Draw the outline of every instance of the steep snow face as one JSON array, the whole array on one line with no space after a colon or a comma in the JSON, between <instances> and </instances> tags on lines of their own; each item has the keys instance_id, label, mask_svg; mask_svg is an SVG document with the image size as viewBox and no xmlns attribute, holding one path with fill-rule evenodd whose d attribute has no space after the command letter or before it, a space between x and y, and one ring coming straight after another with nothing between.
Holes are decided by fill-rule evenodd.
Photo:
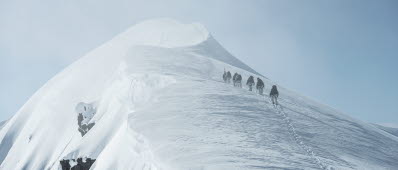
<instances>
[{"instance_id":1,"label":"steep snow face","mask_svg":"<svg viewBox=\"0 0 398 170\"><path fill-rule=\"evenodd\" d=\"M241 74L244 81L251 75L262 78L265 84L265 92L269 91L273 82L257 74L249 67L228 53L204 30L194 31L195 25L186 25L173 21L161 19L149 21L132 28L86 55L50 80L7 122L0 132L0 169L60 169L60 161L64 159L90 158L96 160L91 169L99 170L114 169L157 169L172 170L205 169L210 170L231 169L393 169L398 167L398 138L369 124L348 117L328 107L315 102L281 87L278 108L272 105L267 96L261 96L244 88L237 88L222 82L223 69ZM89 123L96 123L83 137L79 132L77 112L84 112L81 102L89 103ZM162 39L161 35L169 37L167 43L156 44L154 40ZM156 35L165 32L143 41L141 35ZM178 37L180 31L185 32L182 37Z\"/></svg>"}]
</instances>

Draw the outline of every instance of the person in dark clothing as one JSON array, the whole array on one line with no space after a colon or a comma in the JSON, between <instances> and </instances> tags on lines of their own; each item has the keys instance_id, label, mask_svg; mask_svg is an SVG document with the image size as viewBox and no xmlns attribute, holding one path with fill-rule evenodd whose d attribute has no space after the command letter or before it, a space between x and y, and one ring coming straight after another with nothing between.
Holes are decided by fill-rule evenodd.
<instances>
[{"instance_id":1,"label":"person in dark clothing","mask_svg":"<svg viewBox=\"0 0 398 170\"><path fill-rule=\"evenodd\" d=\"M227 74L224 68L223 79L226 84L227 80Z\"/></svg>"},{"instance_id":2,"label":"person in dark clothing","mask_svg":"<svg viewBox=\"0 0 398 170\"><path fill-rule=\"evenodd\" d=\"M236 73L235 72L232 78L234 86L235 86L235 84L236 78L238 74Z\"/></svg>"},{"instance_id":3,"label":"person in dark clothing","mask_svg":"<svg viewBox=\"0 0 398 170\"><path fill-rule=\"evenodd\" d=\"M225 71L225 67L224 70L224 74L222 76L223 81L224 79L224 83L230 83L228 81L230 80L227 80L232 78L231 77L231 73L229 71L227 72ZM229 78L228 78L228 74L229 72Z\"/></svg>"},{"instance_id":4,"label":"person in dark clothing","mask_svg":"<svg viewBox=\"0 0 398 170\"><path fill-rule=\"evenodd\" d=\"M246 85L249 87L249 91L252 91L252 86L256 83L254 81L254 77L252 76L250 76L247 81Z\"/></svg>"},{"instance_id":5,"label":"person in dark clothing","mask_svg":"<svg viewBox=\"0 0 398 170\"><path fill-rule=\"evenodd\" d=\"M277 89L277 86L275 85L273 85L271 90L270 92L270 96L273 104L279 105L278 104L277 99L279 95L279 93Z\"/></svg>"},{"instance_id":6,"label":"person in dark clothing","mask_svg":"<svg viewBox=\"0 0 398 170\"><path fill-rule=\"evenodd\" d=\"M257 81L256 88L259 92L260 95L263 95L264 82L259 78L257 78Z\"/></svg>"},{"instance_id":7,"label":"person in dark clothing","mask_svg":"<svg viewBox=\"0 0 398 170\"><path fill-rule=\"evenodd\" d=\"M227 71L226 76L226 82L229 83L230 83L231 77L232 77L230 71Z\"/></svg>"},{"instance_id":8,"label":"person in dark clothing","mask_svg":"<svg viewBox=\"0 0 398 170\"><path fill-rule=\"evenodd\" d=\"M239 73L237 77L236 76L236 81L237 87L242 87L242 82L241 84L242 80L242 77Z\"/></svg>"},{"instance_id":9,"label":"person in dark clothing","mask_svg":"<svg viewBox=\"0 0 398 170\"><path fill-rule=\"evenodd\" d=\"M236 88L237 85L237 87L241 87L241 82L242 78L240 74L236 73L235 73L232 79L233 79L233 84Z\"/></svg>"},{"instance_id":10,"label":"person in dark clothing","mask_svg":"<svg viewBox=\"0 0 398 170\"><path fill-rule=\"evenodd\" d=\"M237 80L238 73L234 73L233 78L232 76L233 84L235 87L236 85L236 78Z\"/></svg>"}]
</instances>

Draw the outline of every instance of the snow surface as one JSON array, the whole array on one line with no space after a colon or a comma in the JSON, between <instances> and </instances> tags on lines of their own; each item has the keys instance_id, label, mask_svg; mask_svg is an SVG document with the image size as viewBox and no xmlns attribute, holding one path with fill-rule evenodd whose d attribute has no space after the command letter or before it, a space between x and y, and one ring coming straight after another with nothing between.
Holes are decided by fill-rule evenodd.
<instances>
[{"instance_id":1,"label":"snow surface","mask_svg":"<svg viewBox=\"0 0 398 170\"><path fill-rule=\"evenodd\" d=\"M378 128L391 134L398 137L398 128L383 126L384 125L372 124Z\"/></svg>"},{"instance_id":2,"label":"snow surface","mask_svg":"<svg viewBox=\"0 0 398 170\"><path fill-rule=\"evenodd\" d=\"M145 21L134 26L129 29L115 38L122 43L127 46L140 45L145 45L162 47L169 48L189 46L195 45L207 40L209 36L209 33L204 26L198 23L188 24L183 24L177 21L166 18L161 19Z\"/></svg>"},{"instance_id":3,"label":"snow surface","mask_svg":"<svg viewBox=\"0 0 398 170\"><path fill-rule=\"evenodd\" d=\"M89 53L68 67L49 81L32 96L29 100L5 125L0 132L0 169L49 169L53 170L60 169L59 161L63 159L90 158L97 159L91 169L99 170L106 169L126 170L131 169L197 170L269 169L398 169L398 137L384 131L372 125L349 117L327 106L320 104L280 86L280 107L274 107L266 96L261 96L244 88L236 88L221 81L224 68L233 72L240 72L244 81L251 75L264 79L266 93L274 82L262 76L227 52L200 24L182 24L171 19L149 20L133 27ZM95 104L95 113L90 121L97 124L82 138L78 131L76 107L79 102Z\"/></svg>"},{"instance_id":4,"label":"snow surface","mask_svg":"<svg viewBox=\"0 0 398 170\"><path fill-rule=\"evenodd\" d=\"M0 131L4 125L5 125L7 121L3 121L1 122L0 123Z\"/></svg>"}]
</instances>

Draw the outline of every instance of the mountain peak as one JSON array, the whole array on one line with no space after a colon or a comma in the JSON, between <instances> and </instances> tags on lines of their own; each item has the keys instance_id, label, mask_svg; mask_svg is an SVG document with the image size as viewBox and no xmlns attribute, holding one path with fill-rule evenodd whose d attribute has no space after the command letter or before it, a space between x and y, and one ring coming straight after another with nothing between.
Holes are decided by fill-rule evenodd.
<instances>
[{"instance_id":1,"label":"mountain peak","mask_svg":"<svg viewBox=\"0 0 398 170\"><path fill-rule=\"evenodd\" d=\"M117 39L122 40L126 44L130 46L135 45L143 45L156 46L168 48L183 47L196 45L201 43L209 38L209 33L205 27L201 24L197 23L185 24L180 22L173 19L165 18L158 19L153 19L144 21L137 24L131 27L117 37Z\"/></svg>"},{"instance_id":2,"label":"mountain peak","mask_svg":"<svg viewBox=\"0 0 398 170\"><path fill-rule=\"evenodd\" d=\"M261 77L252 69L229 53L199 24L182 24L171 19L148 20L136 25L87 54L58 74L37 91L29 100L3 127L0 122L0 169L48 170L69 169L127 169L134 170L151 169L168 170L205 169L209 170L230 169L361 169L396 169L398 165L398 138L394 129L380 128L349 117L279 86L280 94L277 105L272 104L268 97L261 95L245 86L238 87L223 81L222 74L226 71L240 74L245 83L250 76ZM269 92L274 82L263 77L264 91Z\"/></svg>"}]
</instances>

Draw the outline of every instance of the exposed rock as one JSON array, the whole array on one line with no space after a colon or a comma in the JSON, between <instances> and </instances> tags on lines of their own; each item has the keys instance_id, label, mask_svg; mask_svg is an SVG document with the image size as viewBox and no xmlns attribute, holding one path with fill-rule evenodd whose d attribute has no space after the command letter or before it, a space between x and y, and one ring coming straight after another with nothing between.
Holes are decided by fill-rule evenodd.
<instances>
[{"instance_id":1,"label":"exposed rock","mask_svg":"<svg viewBox=\"0 0 398 170\"><path fill-rule=\"evenodd\" d=\"M96 124L93 122L91 122L91 120L95 114L96 111L91 104L83 103L85 102L79 102L76 107L76 111L78 114L78 126L79 126L78 130L81 134L83 136Z\"/></svg>"},{"instance_id":2,"label":"exposed rock","mask_svg":"<svg viewBox=\"0 0 398 170\"><path fill-rule=\"evenodd\" d=\"M69 165L69 160L61 160L60 162L62 169L63 170L70 170L71 168L70 163Z\"/></svg>"},{"instance_id":3,"label":"exposed rock","mask_svg":"<svg viewBox=\"0 0 398 170\"><path fill-rule=\"evenodd\" d=\"M94 164L95 160L96 159L86 158L85 160L81 158L76 159L78 160L73 159L69 160L61 160L60 162L62 169L63 170L89 170L92 165ZM70 165L72 164L73 166Z\"/></svg>"},{"instance_id":4,"label":"exposed rock","mask_svg":"<svg viewBox=\"0 0 398 170\"><path fill-rule=\"evenodd\" d=\"M78 129L82 136L84 136L95 124L96 123L91 123L87 125L85 124L84 124L80 126L79 127Z\"/></svg>"}]
</instances>

